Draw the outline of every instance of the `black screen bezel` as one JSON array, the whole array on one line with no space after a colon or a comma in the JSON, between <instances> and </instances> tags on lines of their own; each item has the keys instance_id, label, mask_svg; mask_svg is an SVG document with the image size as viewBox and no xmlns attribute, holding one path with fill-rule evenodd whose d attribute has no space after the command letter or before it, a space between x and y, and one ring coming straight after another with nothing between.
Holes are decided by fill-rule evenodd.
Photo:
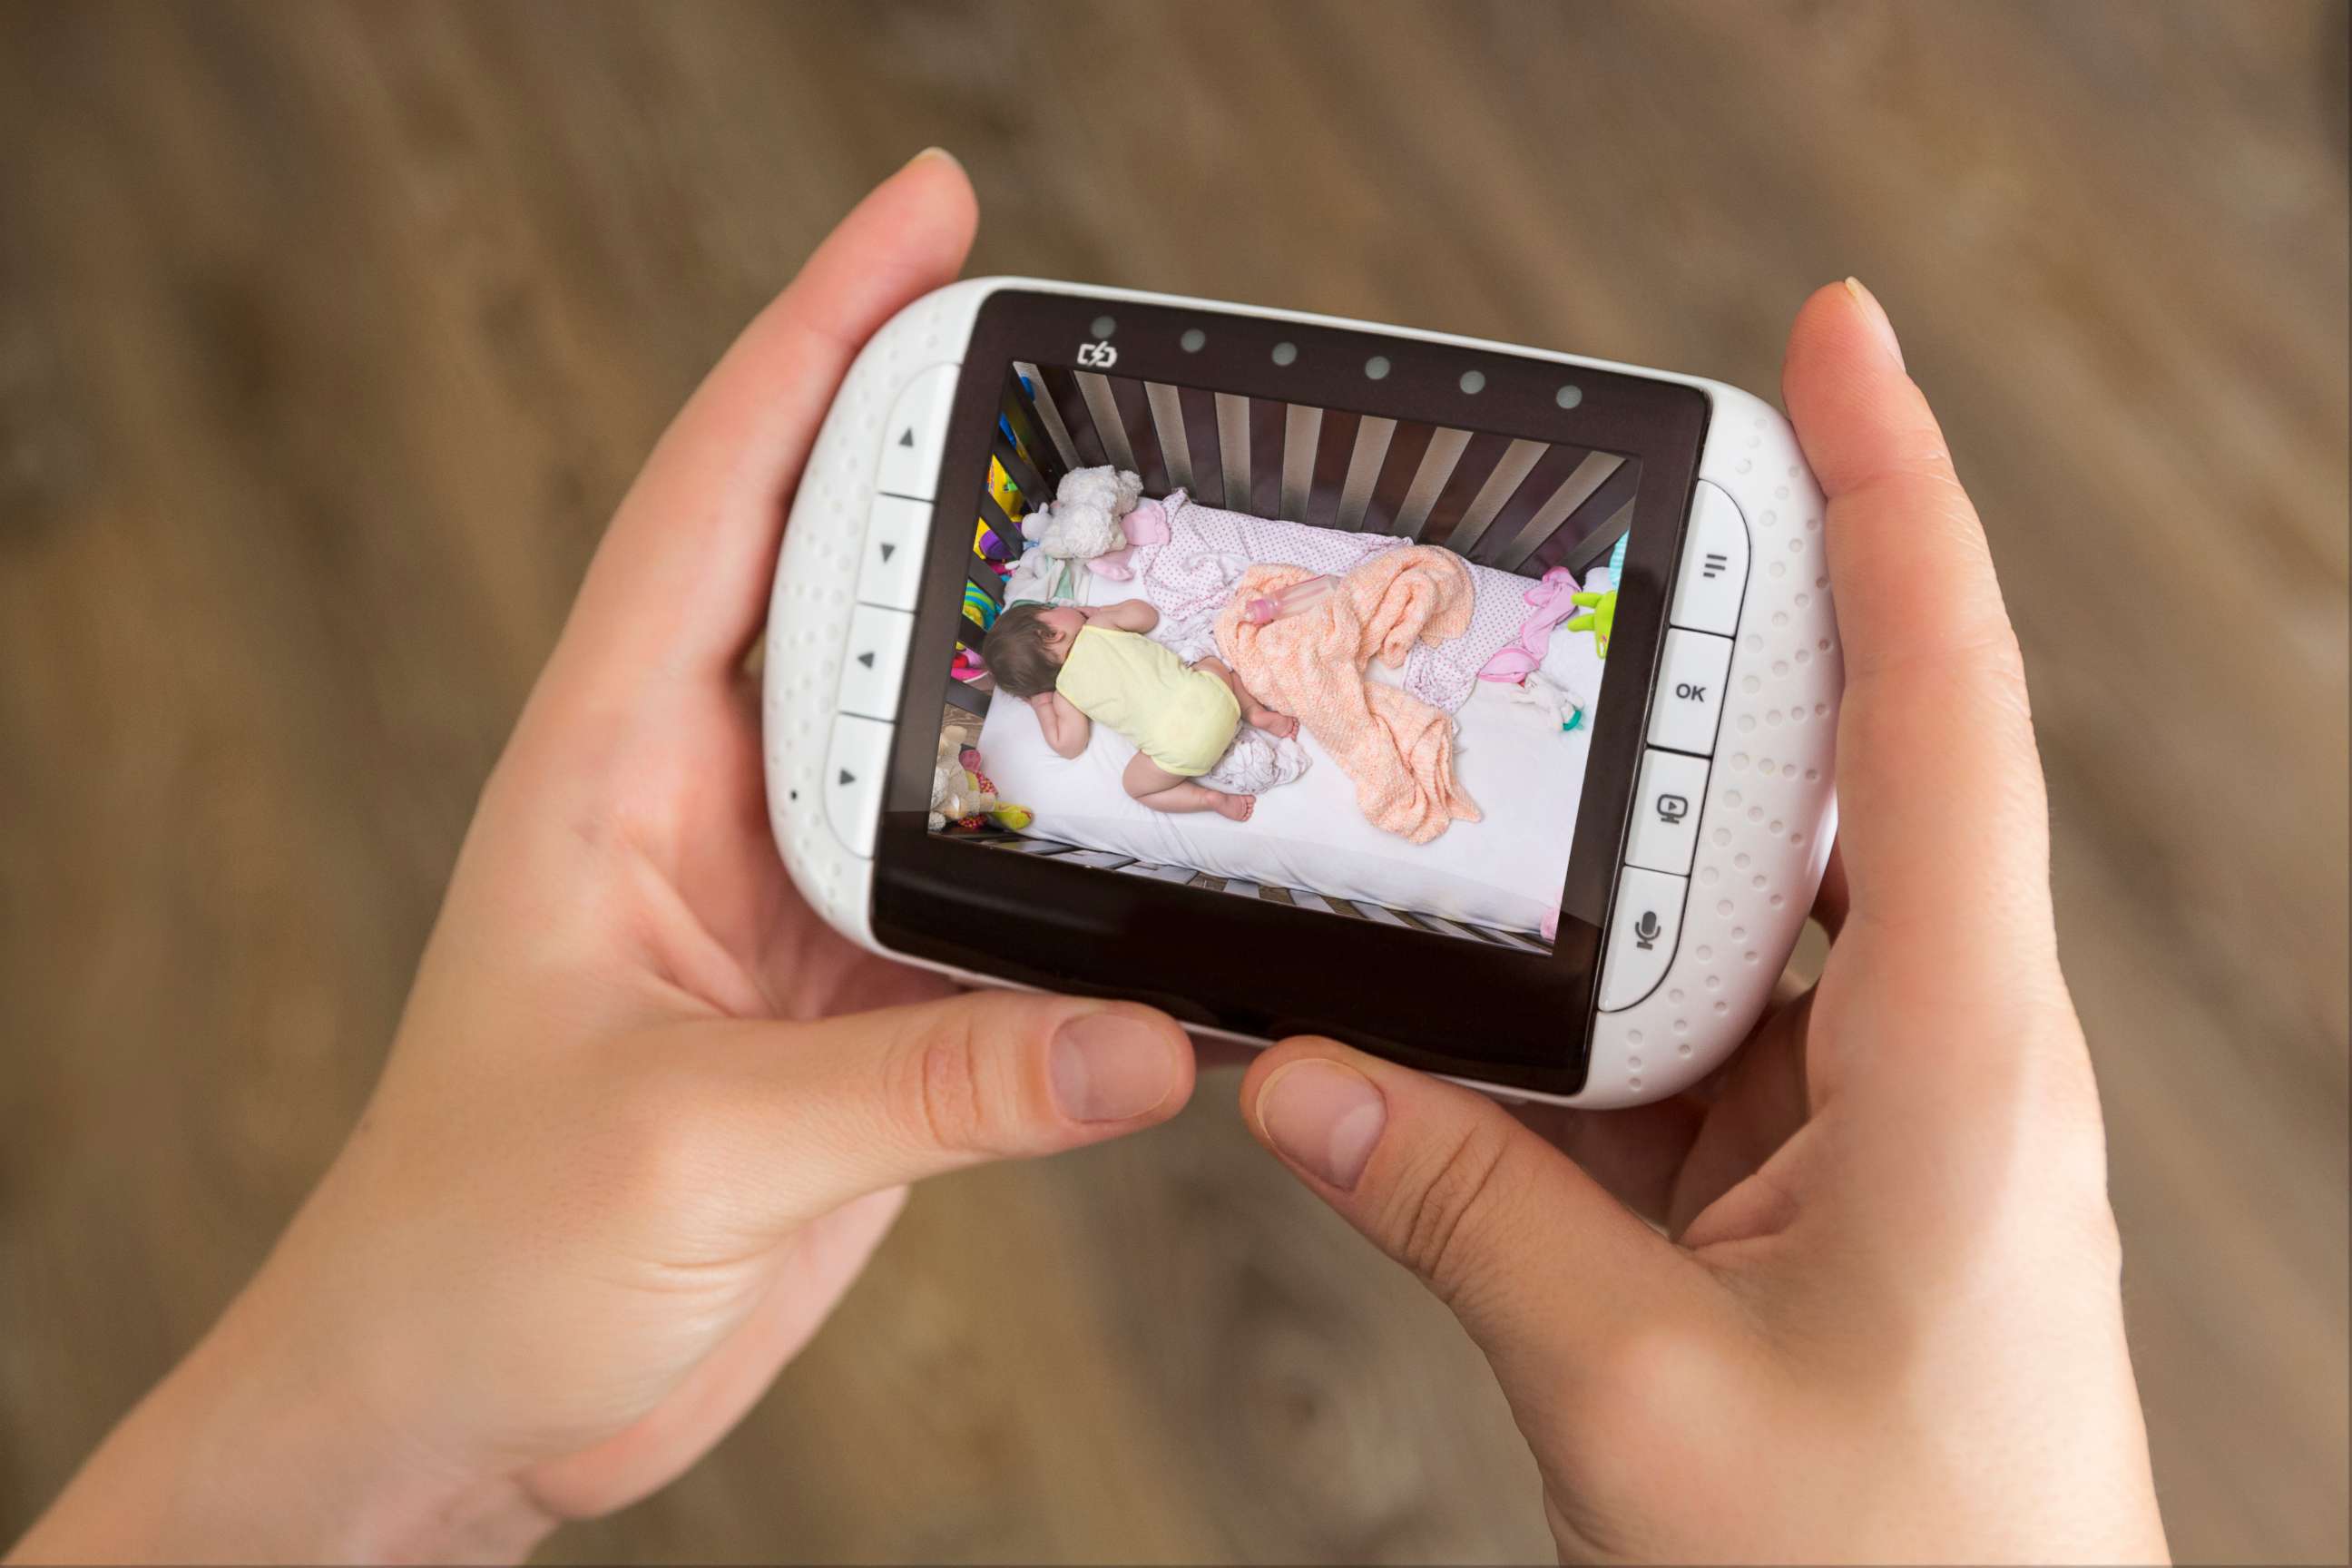
<instances>
[{"instance_id":1,"label":"black screen bezel","mask_svg":"<svg viewBox=\"0 0 2352 1568\"><path fill-rule=\"evenodd\" d=\"M875 936L889 949L978 974L1066 993L1135 997L1194 1025L1265 1038L1323 1034L1418 1067L1553 1094L1575 1094L1585 1080L1599 965L1668 608L1710 405L1698 387L1525 355L1206 308L1008 289L980 307L952 405L890 771L877 840L871 918ZM1115 317L1116 375L1608 451L1643 465L1553 952L1541 954L977 847L928 832L925 823L966 562L1004 377L1014 362L1071 368L1101 315ZM1563 410L1554 396L1565 381L1581 389L1581 402ZM1362 368L1373 353L1389 358L1389 374L1373 382ZM1286 367L1273 363L1272 346L1288 342L1297 352ZM1180 335L1198 327L1207 339L1195 352L1180 348ZM1475 395L1459 383L1474 368L1486 379Z\"/></svg>"}]
</instances>

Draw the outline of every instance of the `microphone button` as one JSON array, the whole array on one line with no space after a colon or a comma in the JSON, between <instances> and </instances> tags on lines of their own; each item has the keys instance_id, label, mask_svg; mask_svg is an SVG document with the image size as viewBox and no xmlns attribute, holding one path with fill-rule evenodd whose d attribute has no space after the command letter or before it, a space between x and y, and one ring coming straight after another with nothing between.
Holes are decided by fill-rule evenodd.
<instances>
[{"instance_id":1,"label":"microphone button","mask_svg":"<svg viewBox=\"0 0 2352 1568\"><path fill-rule=\"evenodd\" d=\"M1622 872L1604 955L1598 1002L1601 1011L1618 1011L1642 1001L1659 984L1674 959L1683 917L1688 879L1629 864Z\"/></svg>"}]
</instances>

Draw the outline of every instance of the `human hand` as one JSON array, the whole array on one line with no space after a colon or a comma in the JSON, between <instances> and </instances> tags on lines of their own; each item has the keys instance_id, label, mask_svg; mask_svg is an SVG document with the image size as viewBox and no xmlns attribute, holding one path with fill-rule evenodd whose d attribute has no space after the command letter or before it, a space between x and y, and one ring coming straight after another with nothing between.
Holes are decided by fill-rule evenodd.
<instances>
[{"instance_id":1,"label":"human hand","mask_svg":"<svg viewBox=\"0 0 2352 1568\"><path fill-rule=\"evenodd\" d=\"M903 304L955 276L976 222L971 191L952 159L923 156L866 198L728 353L668 430L615 515L554 653L482 795L381 1082L352 1138L257 1279L198 1349L113 1435L18 1551L26 1557L297 1559L518 1556L554 1520L616 1509L675 1478L732 1426L817 1328L890 1225L908 1180L986 1159L1043 1153L1116 1136L1170 1117L1189 1096L1194 1066L1183 1034L1149 1009L1021 994L959 996L948 983L864 953L814 918L790 884L768 832L757 693L742 665L761 627L786 506L834 389L864 340Z\"/></svg>"},{"instance_id":2,"label":"human hand","mask_svg":"<svg viewBox=\"0 0 2352 1568\"><path fill-rule=\"evenodd\" d=\"M2126 1561L2166 1556L2118 1296L2119 1246L2105 1188L2104 1134L2087 1052L2057 961L2049 890L2046 805L2019 658L1978 520L1876 302L1854 286L1821 290L1796 321L1783 390L1809 462L1828 493L1827 547L1848 677L1836 749L1842 843L1820 910L1834 938L1819 985L1768 1017L1709 1091L1630 1111L1543 1116L1560 1148L1481 1096L1321 1041L1288 1041L1254 1064L1241 1092L1250 1126L1305 1183L1437 1292L1485 1351L1539 1465L1549 1520L1563 1558Z\"/></svg>"}]
</instances>

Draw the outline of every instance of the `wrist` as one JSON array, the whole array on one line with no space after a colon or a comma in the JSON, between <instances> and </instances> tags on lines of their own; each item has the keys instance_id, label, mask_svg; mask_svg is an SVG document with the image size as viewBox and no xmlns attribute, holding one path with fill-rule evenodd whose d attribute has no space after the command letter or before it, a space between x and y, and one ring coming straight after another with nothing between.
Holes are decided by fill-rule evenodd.
<instances>
[{"instance_id":1,"label":"wrist","mask_svg":"<svg viewBox=\"0 0 2352 1568\"><path fill-rule=\"evenodd\" d=\"M205 1340L117 1426L13 1554L27 1560L176 1561L518 1561L555 1522L512 1477L466 1473L394 1429L373 1412L346 1369L310 1352L304 1335L270 1323L249 1290Z\"/></svg>"}]
</instances>

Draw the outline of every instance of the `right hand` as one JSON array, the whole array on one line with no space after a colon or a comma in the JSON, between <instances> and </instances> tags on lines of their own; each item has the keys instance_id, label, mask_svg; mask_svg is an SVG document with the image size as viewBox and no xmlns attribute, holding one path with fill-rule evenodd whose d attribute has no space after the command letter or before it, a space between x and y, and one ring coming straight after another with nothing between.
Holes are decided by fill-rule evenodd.
<instances>
[{"instance_id":1,"label":"right hand","mask_svg":"<svg viewBox=\"0 0 2352 1568\"><path fill-rule=\"evenodd\" d=\"M1837 742L1843 836L1821 910L1835 939L1819 986L1764 1022L1713 1090L1626 1112L1550 1113L1552 1142L1482 1096L1320 1040L1286 1042L1255 1062L1241 1090L1251 1128L1311 1188L1436 1291L1485 1351L1540 1467L1549 1519L1563 1558L2149 1561L2167 1555L2124 1331L2100 1112L2085 1044L2057 962L2049 885L2047 811L2019 655L1977 518L1876 301L1852 286L1822 289L1799 315L1787 359L1785 395L1809 461L1828 494L1827 541L1848 679Z\"/></svg>"}]
</instances>

